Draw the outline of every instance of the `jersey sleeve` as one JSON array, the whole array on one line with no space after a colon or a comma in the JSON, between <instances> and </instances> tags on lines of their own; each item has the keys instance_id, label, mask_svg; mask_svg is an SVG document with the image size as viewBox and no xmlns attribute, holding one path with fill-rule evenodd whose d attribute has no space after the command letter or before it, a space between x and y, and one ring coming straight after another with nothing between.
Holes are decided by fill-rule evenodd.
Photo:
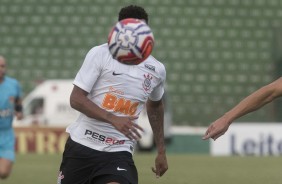
<instances>
[{"instance_id":1,"label":"jersey sleeve","mask_svg":"<svg viewBox=\"0 0 282 184\"><path fill-rule=\"evenodd\" d=\"M157 101L161 100L162 97L164 93L165 84L166 76L166 71L164 67L164 65L160 73L160 80L159 84L155 87L149 97L149 99L153 101Z\"/></svg>"},{"instance_id":2,"label":"jersey sleeve","mask_svg":"<svg viewBox=\"0 0 282 184\"><path fill-rule=\"evenodd\" d=\"M97 80L101 72L101 61L102 59L96 47L94 47L88 52L81 67L76 76L73 83L75 85L89 93Z\"/></svg>"}]
</instances>

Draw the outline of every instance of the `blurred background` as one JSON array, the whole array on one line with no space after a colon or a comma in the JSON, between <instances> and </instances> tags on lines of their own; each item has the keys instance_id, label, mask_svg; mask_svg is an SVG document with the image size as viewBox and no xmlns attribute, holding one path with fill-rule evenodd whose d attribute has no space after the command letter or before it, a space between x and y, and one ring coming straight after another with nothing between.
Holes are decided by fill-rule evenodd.
<instances>
[{"instance_id":1,"label":"blurred background","mask_svg":"<svg viewBox=\"0 0 282 184\"><path fill-rule=\"evenodd\" d=\"M25 97L44 81L52 79L73 79L81 65L87 52L92 47L106 42L108 34L112 26L116 23L119 9L130 4L136 4L144 7L149 15L149 24L153 31L155 38L155 46L153 54L157 59L165 64L167 71L167 91L173 126L190 127L194 133L196 127L205 127L253 91L281 76L282 66L281 60L282 38L282 1L278 0L158 0L141 0L137 1L127 0L118 1L114 0L23 0L0 0L0 54L6 57L8 65L8 74L16 78L21 82ZM281 122L282 102L278 100L268 105L256 112L250 114L238 120L244 122ZM199 135L204 131L201 128Z\"/></svg>"},{"instance_id":2,"label":"blurred background","mask_svg":"<svg viewBox=\"0 0 282 184\"><path fill-rule=\"evenodd\" d=\"M106 42L109 31L117 20L117 16L121 7L131 4L135 4L143 6L149 14L149 24L154 33L156 44L152 55L165 64L167 71L167 81L173 114L173 124L178 125L205 126L222 114L246 95L278 77L281 72L281 43L277 43L282 33L281 27L282 5L281 0L157 0L141 0L137 1L127 0L118 1L114 0L39 0L0 0L0 53L5 56L8 62L10 75L19 79L26 96L39 82L49 79L73 79L83 61L85 55L90 48ZM280 108L281 102L277 101L257 112L247 116L241 121L281 121Z\"/></svg>"},{"instance_id":3,"label":"blurred background","mask_svg":"<svg viewBox=\"0 0 282 184\"><path fill-rule=\"evenodd\" d=\"M32 99L36 99L33 105L42 103L33 92L45 81L68 81L70 85L81 65L87 52L94 46L107 42L108 33L116 22L120 8L132 4L140 5L149 13L149 24L154 33L155 41L155 47L152 55L165 64L167 71L167 90L166 103L168 118L168 124L167 128L169 136L167 151L172 154L178 153L185 154L184 157L171 156L172 164L170 173L165 181L177 183L188 183L183 178L186 170L193 174L189 176L193 183L221 183L214 176L219 173L224 175L222 183L266 183L270 181L281 181L281 173L275 172L282 168L278 165L272 167L280 161L274 160L269 164L269 160L264 162L265 170L261 166L260 161L248 160L229 160L225 158L212 160L208 157L187 157L186 154L259 156L266 155L282 155L282 136L281 132L282 110L282 101L278 100L265 106L261 109L242 118L218 141L212 142L200 140L206 127L249 94L281 76L282 70L282 0L96 0L0 0L0 54L6 58L8 66L8 75L17 78L22 86L26 103ZM17 143L16 148L19 154L19 160L15 167L15 179L11 179L11 183L21 182L22 173L31 180L35 179L32 174L38 171L56 173L60 160L60 155L63 151L67 136L64 132L65 127L33 126L22 126L19 122L16 128ZM137 161L141 166L141 183L154 183L145 177L149 174L142 170L145 157L136 155ZM30 155L26 153L45 154L55 154L55 157L44 157L51 166L45 168L52 168L52 172L41 167L43 157ZM50 91L42 88L43 94L51 96L53 105L62 98L52 96ZM56 83L51 91L59 91L64 84ZM235 171L225 164L228 162L238 166ZM60 104L58 109L69 111L69 107ZM26 167L34 167L29 174L24 172ZM208 176L206 181L198 171L202 171ZM190 169L183 166L185 162L194 169ZM65 97L69 97L69 91L64 92ZM240 178L230 173L240 173ZM44 120L37 117L37 124ZM219 166L219 170L214 170L215 165ZM243 163L246 170L240 169ZM41 180L37 183L50 183L41 181ZM54 108L48 105L49 110ZM32 93L33 97L27 98ZM201 160L205 161L201 166ZM181 166L184 168L175 170ZM63 122L69 123L68 119ZM146 151L155 150L150 148Z\"/></svg>"}]
</instances>

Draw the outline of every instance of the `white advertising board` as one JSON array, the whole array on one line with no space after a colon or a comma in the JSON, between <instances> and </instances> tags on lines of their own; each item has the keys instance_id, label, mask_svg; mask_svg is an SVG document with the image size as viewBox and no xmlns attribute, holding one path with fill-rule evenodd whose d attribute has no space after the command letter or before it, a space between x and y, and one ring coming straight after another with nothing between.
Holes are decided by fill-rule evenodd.
<instances>
[{"instance_id":1,"label":"white advertising board","mask_svg":"<svg viewBox=\"0 0 282 184\"><path fill-rule=\"evenodd\" d=\"M210 143L210 151L212 155L217 156L221 156L238 155L247 156L252 155L257 156L280 155L282 155L282 123L235 123L231 125L226 133L215 141L211 140Z\"/></svg>"}]
</instances>

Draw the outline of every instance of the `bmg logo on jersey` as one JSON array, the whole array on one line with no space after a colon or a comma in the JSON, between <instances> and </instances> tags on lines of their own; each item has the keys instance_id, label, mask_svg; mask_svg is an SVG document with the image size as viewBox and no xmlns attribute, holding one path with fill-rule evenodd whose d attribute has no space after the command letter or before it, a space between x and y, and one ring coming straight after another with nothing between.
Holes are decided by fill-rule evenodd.
<instances>
[{"instance_id":1,"label":"bmg logo on jersey","mask_svg":"<svg viewBox=\"0 0 282 184\"><path fill-rule=\"evenodd\" d=\"M103 100L102 105L103 108L109 110L113 110L114 112L118 112L127 115L134 115L136 112L137 108L139 104L138 102L133 102L130 100L122 98L119 98L115 95L109 93L107 94L106 94Z\"/></svg>"},{"instance_id":2,"label":"bmg logo on jersey","mask_svg":"<svg viewBox=\"0 0 282 184\"><path fill-rule=\"evenodd\" d=\"M90 130L86 129L84 136L85 135L86 135L88 139L98 141L101 143L109 145L114 145L112 144L120 145L125 143L125 140L117 140L113 138L109 137L106 136Z\"/></svg>"}]
</instances>

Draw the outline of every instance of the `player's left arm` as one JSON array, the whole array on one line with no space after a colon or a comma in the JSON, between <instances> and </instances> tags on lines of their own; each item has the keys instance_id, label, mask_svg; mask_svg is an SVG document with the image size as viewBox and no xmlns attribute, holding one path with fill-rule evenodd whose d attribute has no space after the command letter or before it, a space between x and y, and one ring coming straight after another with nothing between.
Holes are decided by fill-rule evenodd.
<instances>
[{"instance_id":1,"label":"player's left arm","mask_svg":"<svg viewBox=\"0 0 282 184\"><path fill-rule=\"evenodd\" d=\"M20 120L23 119L23 112L22 99L19 97L15 99L15 115L19 121Z\"/></svg>"},{"instance_id":2,"label":"player's left arm","mask_svg":"<svg viewBox=\"0 0 282 184\"><path fill-rule=\"evenodd\" d=\"M162 99L158 101L153 101L149 99L148 100L146 104L146 105L148 117L153 131L155 143L157 148L157 152L158 154L155 160L155 168L152 168L152 170L156 175L157 178L161 176L167 171L168 167L166 155L165 143L164 138L164 107Z\"/></svg>"},{"instance_id":3,"label":"player's left arm","mask_svg":"<svg viewBox=\"0 0 282 184\"><path fill-rule=\"evenodd\" d=\"M22 99L21 95L22 97L22 90L20 85L17 81L16 87L17 95L15 99L15 115L17 119L18 120L24 119L23 118L23 110Z\"/></svg>"}]
</instances>

